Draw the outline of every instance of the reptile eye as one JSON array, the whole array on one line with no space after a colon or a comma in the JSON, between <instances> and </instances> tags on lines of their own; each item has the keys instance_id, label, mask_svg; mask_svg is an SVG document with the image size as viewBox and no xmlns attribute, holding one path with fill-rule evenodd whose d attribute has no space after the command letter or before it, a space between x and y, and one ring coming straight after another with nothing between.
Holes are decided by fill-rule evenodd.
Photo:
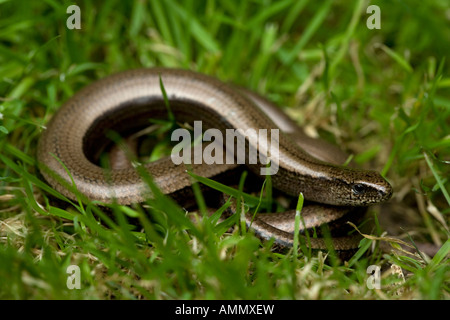
<instances>
[{"instance_id":1,"label":"reptile eye","mask_svg":"<svg viewBox=\"0 0 450 320\"><path fill-rule=\"evenodd\" d=\"M358 195L364 194L366 190L364 185L362 184L355 184L354 186L353 184L352 190L353 194Z\"/></svg>"}]
</instances>

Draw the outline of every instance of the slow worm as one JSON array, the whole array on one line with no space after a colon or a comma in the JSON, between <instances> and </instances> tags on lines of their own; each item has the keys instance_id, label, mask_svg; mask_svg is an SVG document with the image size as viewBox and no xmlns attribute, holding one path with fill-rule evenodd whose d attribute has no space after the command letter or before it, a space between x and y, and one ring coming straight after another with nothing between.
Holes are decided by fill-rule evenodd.
<instances>
[{"instance_id":1,"label":"slow worm","mask_svg":"<svg viewBox=\"0 0 450 320\"><path fill-rule=\"evenodd\" d=\"M92 200L110 203L114 197L119 204L129 204L144 201L146 186L134 168L116 169L106 175L104 170L94 162L101 145L106 142L106 133L112 129L125 135L136 129L147 126L150 118L167 118L168 114L160 88L160 78L166 91L171 109L177 121L191 123L195 120L201 120L204 128L231 129L282 129L279 136L279 171L271 178L274 187L295 197L302 192L306 200L317 202L311 208L311 213L305 213L305 223L307 227L316 225L321 219L334 220L355 209L388 200L393 192L390 185L378 172L351 168L339 165L346 158L338 149L323 141L309 138L276 107L257 95L240 90L209 76L185 70L156 68L131 70L109 76L82 89L72 97L56 112L39 140L37 156L43 176L57 191L74 200L76 196L66 187L73 182L80 193ZM186 166L173 164L170 157L145 165L156 183L163 192L170 195L191 185L191 179L185 172ZM275 237L278 242L285 245L292 244L292 234L283 229L283 225L293 225L293 214L278 215L261 215L252 222L252 228L264 238ZM210 165L204 164L192 165L192 170L199 175L210 178L228 171L234 165ZM335 240L334 245L336 249L343 249L354 245L345 240ZM259 173L262 164L246 164L251 171ZM246 137L248 145L258 149L258 142L251 137ZM317 239L311 239L311 246L319 248L325 245ZM302 148L293 140L292 136L296 137Z\"/></svg>"}]
</instances>

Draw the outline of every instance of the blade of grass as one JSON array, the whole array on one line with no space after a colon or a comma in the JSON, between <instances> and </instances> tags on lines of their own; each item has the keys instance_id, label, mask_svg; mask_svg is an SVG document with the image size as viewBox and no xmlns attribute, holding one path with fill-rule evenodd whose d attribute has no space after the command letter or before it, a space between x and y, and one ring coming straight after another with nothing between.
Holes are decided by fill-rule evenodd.
<instances>
[{"instance_id":1,"label":"blade of grass","mask_svg":"<svg viewBox=\"0 0 450 320\"><path fill-rule=\"evenodd\" d=\"M214 189L225 193L236 198L242 196L247 205L252 206L257 206L261 202L261 205L266 208L268 207L268 204L264 198L260 201L260 197L256 197L245 193L241 193L240 191L233 188L220 183L211 179L206 178L195 174L193 172L187 171L187 173L198 181Z\"/></svg>"},{"instance_id":2,"label":"blade of grass","mask_svg":"<svg viewBox=\"0 0 450 320\"><path fill-rule=\"evenodd\" d=\"M331 8L332 1L330 0L325 1L309 23L305 30L303 32L299 40L293 49L281 56L280 57L283 64L288 65L297 57L304 47L312 37L326 18Z\"/></svg>"},{"instance_id":3,"label":"blade of grass","mask_svg":"<svg viewBox=\"0 0 450 320\"><path fill-rule=\"evenodd\" d=\"M345 55L348 51L350 41L354 36L355 31L359 21L360 21L360 17L366 2L365 0L357 0L354 7L351 20L348 25L338 52L333 56L333 60L330 64L329 71L330 77L335 77L335 71L337 67L341 62Z\"/></svg>"},{"instance_id":4,"label":"blade of grass","mask_svg":"<svg viewBox=\"0 0 450 320\"><path fill-rule=\"evenodd\" d=\"M304 198L303 193L300 193L298 199L295 213L294 232L294 236L293 249L294 257L297 258L298 256L299 240L300 232L301 214L302 208L303 210ZM304 225L304 220L303 223Z\"/></svg>"},{"instance_id":5,"label":"blade of grass","mask_svg":"<svg viewBox=\"0 0 450 320\"><path fill-rule=\"evenodd\" d=\"M439 186L441 191L443 194L449 205L450 207L450 196L441 178L437 172L431 159L427 152L428 151L423 151L423 154L427 163L435 178Z\"/></svg>"},{"instance_id":6,"label":"blade of grass","mask_svg":"<svg viewBox=\"0 0 450 320\"><path fill-rule=\"evenodd\" d=\"M388 55L395 61L406 71L409 73L413 73L414 70L413 69L409 63L407 62L405 58L404 58L400 55L390 48L384 45L385 44L380 44L379 47Z\"/></svg>"},{"instance_id":7,"label":"blade of grass","mask_svg":"<svg viewBox=\"0 0 450 320\"><path fill-rule=\"evenodd\" d=\"M220 47L213 35L208 32L199 21L199 20L188 11L183 10L177 3L171 0L167 0L170 3L174 13L178 15L185 23L189 28L193 37L197 40L199 44L203 46L205 49L213 54L220 52Z\"/></svg>"},{"instance_id":8,"label":"blade of grass","mask_svg":"<svg viewBox=\"0 0 450 320\"><path fill-rule=\"evenodd\" d=\"M243 235L247 233L246 218L245 219L246 214L245 209L243 205L245 202L243 201L243 197L239 196L236 199L236 206L237 210L236 214L238 214L240 218L239 220L240 222L240 228L241 232ZM244 186L247 175L247 171L244 171L241 175L239 182L238 189L240 194L242 195L243 193Z\"/></svg>"},{"instance_id":9,"label":"blade of grass","mask_svg":"<svg viewBox=\"0 0 450 320\"><path fill-rule=\"evenodd\" d=\"M434 256L429 263L429 267L432 268L433 268L439 265L443 260L447 258L448 259L450 251L450 239L447 239L447 240L438 251Z\"/></svg>"}]
</instances>

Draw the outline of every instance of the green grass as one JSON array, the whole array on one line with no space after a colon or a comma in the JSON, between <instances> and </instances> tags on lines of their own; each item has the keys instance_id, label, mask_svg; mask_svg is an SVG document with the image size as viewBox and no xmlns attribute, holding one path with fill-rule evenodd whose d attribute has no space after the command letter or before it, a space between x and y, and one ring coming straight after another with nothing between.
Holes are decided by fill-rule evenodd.
<instances>
[{"instance_id":1,"label":"green grass","mask_svg":"<svg viewBox=\"0 0 450 320\"><path fill-rule=\"evenodd\" d=\"M369 30L366 26L368 1L311 1L307 0L199 1L105 1L100 5L93 1L76 1L81 8L82 30L66 29L66 8L72 1L0 1L0 299L326 299L450 299L449 235L450 83L450 26L448 1L370 1L381 8L381 30ZM365 240L361 250L346 263L324 262L324 253L306 252L273 253L271 242L264 242L238 228L228 235L226 223L216 225L217 214L194 225L174 202L160 196L146 204L129 207L112 206L110 215L105 214L95 204L69 201L50 188L38 175L35 160L36 143L47 122L60 105L82 87L111 73L134 67L170 66L200 71L254 90L272 99L302 125L353 154L356 162L364 167L379 170L394 185L395 195L388 204L369 209L376 227L371 234L378 237L385 231L410 243L429 242L442 249L431 259L423 256L384 252L377 240L372 251L370 240ZM382 266L382 289L373 291L366 287L368 265ZM69 290L66 285L68 265L79 265L81 272L81 290ZM390 265L400 266L405 278L391 271ZM137 227L130 224L131 219L140 221Z\"/></svg>"}]
</instances>

